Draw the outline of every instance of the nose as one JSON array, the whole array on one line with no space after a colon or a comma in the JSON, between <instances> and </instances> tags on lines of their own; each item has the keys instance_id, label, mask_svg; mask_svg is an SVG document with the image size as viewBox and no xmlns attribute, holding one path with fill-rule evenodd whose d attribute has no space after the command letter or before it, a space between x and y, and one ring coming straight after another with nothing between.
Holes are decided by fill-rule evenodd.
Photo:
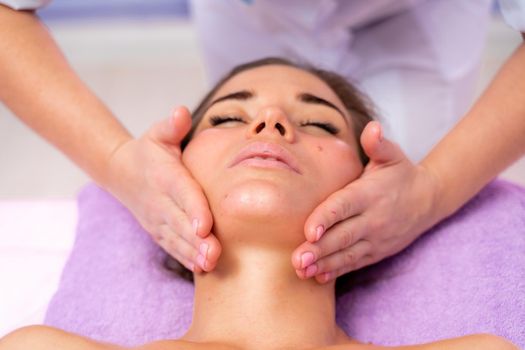
<instances>
[{"instance_id":1,"label":"nose","mask_svg":"<svg viewBox=\"0 0 525 350\"><path fill-rule=\"evenodd\" d=\"M265 135L269 137L283 138L286 141L293 142L295 136L293 127L283 110L277 107L267 107L260 110L256 118L252 121L250 126L247 131L247 137L252 137L258 135Z\"/></svg>"}]
</instances>

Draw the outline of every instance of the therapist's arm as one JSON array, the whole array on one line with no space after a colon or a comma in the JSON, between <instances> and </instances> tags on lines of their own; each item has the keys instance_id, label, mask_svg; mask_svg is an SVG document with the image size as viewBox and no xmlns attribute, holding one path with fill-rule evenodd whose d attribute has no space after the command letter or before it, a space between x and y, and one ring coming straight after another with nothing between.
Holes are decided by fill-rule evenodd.
<instances>
[{"instance_id":1,"label":"therapist's arm","mask_svg":"<svg viewBox=\"0 0 525 350\"><path fill-rule=\"evenodd\" d=\"M198 254L199 244L206 241L210 246L209 268L213 266L219 252L218 241L208 234L213 224L206 200L200 188L193 180L180 161L179 143L191 124L189 113L185 108L178 109L171 118L154 126L142 138L134 139L97 97L88 89L71 68L47 30L33 13L12 10L0 4L0 100L26 124L63 152L97 182L115 195L132 211L140 222L162 247L190 269ZM198 224L196 228L191 225L195 218Z\"/></svg>"},{"instance_id":2,"label":"therapist's arm","mask_svg":"<svg viewBox=\"0 0 525 350\"><path fill-rule=\"evenodd\" d=\"M320 283L330 281L343 274L377 262L406 248L426 230L453 213L503 170L525 153L525 46L523 42L502 67L484 93L464 117L429 154L420 164L412 164L397 145L381 137L381 126L376 122L369 123L363 132L361 143L370 160L361 177L333 194L317 207L308 218L305 225L306 241L292 253L292 263L299 278L315 277ZM301 257L309 251L314 256L303 263Z\"/></svg>"},{"instance_id":3,"label":"therapist's arm","mask_svg":"<svg viewBox=\"0 0 525 350\"><path fill-rule=\"evenodd\" d=\"M439 181L439 187L436 199L435 209L439 219L450 215L481 189L485 185L498 174L525 153L525 43L522 43L504 65L486 90L468 113L448 135L438 144L422 162L422 165L434 173Z\"/></svg>"},{"instance_id":4,"label":"therapist's arm","mask_svg":"<svg viewBox=\"0 0 525 350\"><path fill-rule=\"evenodd\" d=\"M105 183L105 172L107 161L114 150L121 144L132 137L100 100L93 95L72 70L44 27L31 12L15 11L0 5L0 98L17 116L35 131L56 146L99 183Z\"/></svg>"}]
</instances>

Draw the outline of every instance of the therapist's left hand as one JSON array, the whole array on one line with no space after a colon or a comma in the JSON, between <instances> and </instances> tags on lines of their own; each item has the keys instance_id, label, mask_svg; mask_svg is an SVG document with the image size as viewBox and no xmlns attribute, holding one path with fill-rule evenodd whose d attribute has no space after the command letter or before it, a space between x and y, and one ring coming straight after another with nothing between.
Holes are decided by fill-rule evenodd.
<instances>
[{"instance_id":1,"label":"therapist's left hand","mask_svg":"<svg viewBox=\"0 0 525 350\"><path fill-rule=\"evenodd\" d=\"M380 123L371 121L365 128L361 137L361 143L370 161L359 178L331 195L315 209L307 219L305 225L306 242L300 245L292 254L292 263L298 276L303 279L315 277L318 282L325 283L351 271L370 265L399 252L409 245L425 230L432 226L437 220L433 211L434 201L437 191L437 179L431 172L421 165L414 165L405 155L397 144L383 138Z\"/></svg>"}]
</instances>

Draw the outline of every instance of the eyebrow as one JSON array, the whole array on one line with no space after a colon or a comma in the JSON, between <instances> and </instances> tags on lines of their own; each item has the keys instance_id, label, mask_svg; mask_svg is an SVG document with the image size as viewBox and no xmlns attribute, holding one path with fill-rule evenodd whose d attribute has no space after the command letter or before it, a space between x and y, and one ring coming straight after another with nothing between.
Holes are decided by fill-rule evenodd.
<instances>
[{"instance_id":1,"label":"eyebrow","mask_svg":"<svg viewBox=\"0 0 525 350\"><path fill-rule=\"evenodd\" d=\"M337 111L343 118L346 123L348 123L347 117L344 114L339 108L332 103L322 98L312 94L308 93L300 93L297 95L297 99L302 102L310 104L324 105ZM237 100L244 101L252 98L256 95L254 92L247 90L242 90L240 91L234 92L218 98L211 102L206 109L208 109L213 105L220 102L227 100Z\"/></svg>"},{"instance_id":2,"label":"eyebrow","mask_svg":"<svg viewBox=\"0 0 525 350\"><path fill-rule=\"evenodd\" d=\"M302 102L313 104L318 104L326 106L335 110L342 116L346 123L347 122L348 122L346 117L342 111L336 106L332 103L324 99L314 95L307 93L301 93L298 95L298 99Z\"/></svg>"},{"instance_id":3,"label":"eyebrow","mask_svg":"<svg viewBox=\"0 0 525 350\"><path fill-rule=\"evenodd\" d=\"M240 91L234 92L218 98L211 102L207 108L208 109L215 104L226 100L247 100L254 97L255 94L253 92L246 90L242 90Z\"/></svg>"}]
</instances>

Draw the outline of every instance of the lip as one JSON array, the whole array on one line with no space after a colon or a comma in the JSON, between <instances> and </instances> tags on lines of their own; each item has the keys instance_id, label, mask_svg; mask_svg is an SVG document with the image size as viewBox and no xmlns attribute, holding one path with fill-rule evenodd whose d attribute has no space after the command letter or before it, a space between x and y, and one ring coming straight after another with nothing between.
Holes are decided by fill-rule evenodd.
<instances>
[{"instance_id":1,"label":"lip","mask_svg":"<svg viewBox=\"0 0 525 350\"><path fill-rule=\"evenodd\" d=\"M275 143L263 142L257 141L259 142L253 142L242 148L233 161L229 164L228 169L242 163L248 165L253 165L261 167L278 168L282 168L291 170L301 175L301 172L295 159L287 149ZM258 159L260 158L264 158L266 159ZM267 161L266 158L270 158Z\"/></svg>"}]
</instances>

